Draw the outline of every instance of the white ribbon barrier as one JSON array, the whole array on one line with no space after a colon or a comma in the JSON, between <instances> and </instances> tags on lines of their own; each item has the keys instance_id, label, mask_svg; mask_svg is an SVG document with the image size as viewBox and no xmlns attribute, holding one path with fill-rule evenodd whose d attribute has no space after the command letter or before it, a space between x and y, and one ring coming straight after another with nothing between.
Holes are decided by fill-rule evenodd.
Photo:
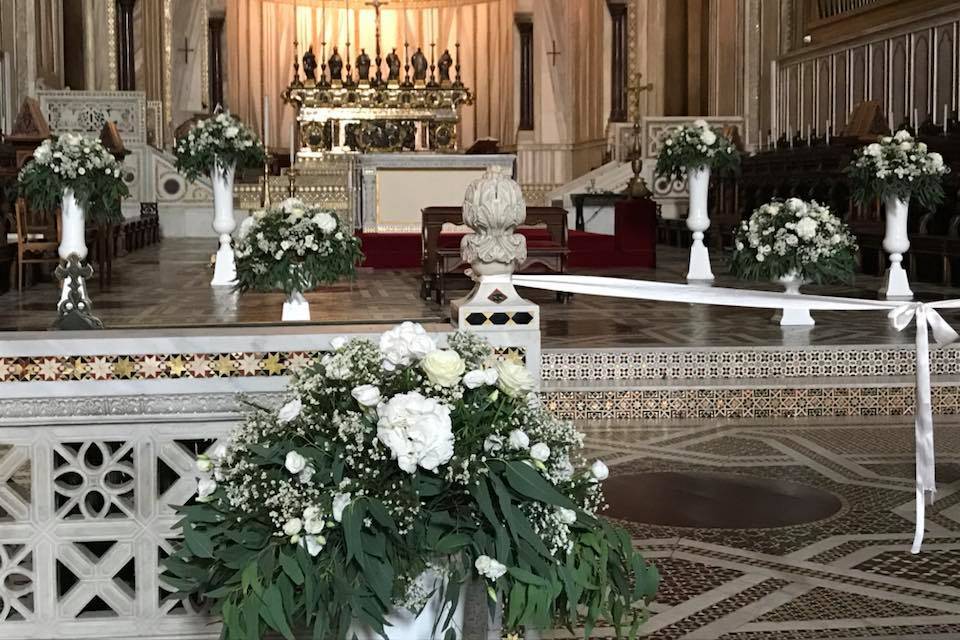
<instances>
[{"instance_id":1,"label":"white ribbon barrier","mask_svg":"<svg viewBox=\"0 0 960 640\"><path fill-rule=\"evenodd\" d=\"M929 360L929 344L928 331L932 331L938 347L957 341L958 335L936 310L960 308L960 299L926 303L875 300L809 295L788 295L779 293L591 276L526 276L516 275L512 277L513 285L553 291L655 301L769 309L802 308L814 310L853 311L886 311L894 327L900 332L912 323L916 323L916 404L915 427L916 451L916 528L911 553L919 553L924 535L925 498L928 491L932 502L935 490L933 423Z\"/></svg>"}]
</instances>

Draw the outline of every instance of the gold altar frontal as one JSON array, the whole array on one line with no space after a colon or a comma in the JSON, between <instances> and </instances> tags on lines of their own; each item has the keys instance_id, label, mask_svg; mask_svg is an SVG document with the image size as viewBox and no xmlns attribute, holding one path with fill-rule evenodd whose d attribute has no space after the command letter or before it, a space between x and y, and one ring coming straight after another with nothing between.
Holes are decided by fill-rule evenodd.
<instances>
[{"instance_id":1,"label":"gold altar frontal","mask_svg":"<svg viewBox=\"0 0 960 640\"><path fill-rule=\"evenodd\" d=\"M296 111L295 123L296 159L315 157L330 151L348 152L453 151L457 149L457 132L460 105L472 103L471 91L459 83L411 84L385 84L375 85L365 82L347 85L336 81L322 84L309 80L304 83L294 82L282 96Z\"/></svg>"}]
</instances>

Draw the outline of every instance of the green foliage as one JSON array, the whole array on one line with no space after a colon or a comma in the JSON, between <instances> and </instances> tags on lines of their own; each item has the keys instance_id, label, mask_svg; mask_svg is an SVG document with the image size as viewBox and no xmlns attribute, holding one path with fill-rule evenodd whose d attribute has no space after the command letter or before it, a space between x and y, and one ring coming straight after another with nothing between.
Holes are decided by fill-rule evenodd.
<instances>
[{"instance_id":1,"label":"green foliage","mask_svg":"<svg viewBox=\"0 0 960 640\"><path fill-rule=\"evenodd\" d=\"M675 179L684 179L688 170L700 167L707 167L716 172L735 172L739 169L740 155L738 150L719 128L712 128L705 120L697 120L689 125L684 125L667 133L662 140L656 163L655 172L657 176Z\"/></svg>"},{"instance_id":2,"label":"green foliage","mask_svg":"<svg viewBox=\"0 0 960 640\"><path fill-rule=\"evenodd\" d=\"M739 228L735 237L735 248L731 262L731 272L740 278L752 280L774 281L792 274L809 283L852 282L856 263L857 244L847 226L827 208L814 201L809 203L796 198L790 198L784 202L776 201L761 206Z\"/></svg>"},{"instance_id":3,"label":"green foliage","mask_svg":"<svg viewBox=\"0 0 960 640\"><path fill-rule=\"evenodd\" d=\"M450 338L451 352L439 352L420 327L407 323L382 337L383 349L362 339L344 342L295 383L295 398L276 411L254 410L232 436L228 447L199 458L201 472L214 474L195 503L179 507L184 542L165 563L164 581L179 591L179 597L202 596L211 601L214 613L223 618L225 640L255 639L272 630L287 639L300 632L322 640L349 638L354 623L382 632L390 609L402 605L416 612L429 600L444 607L434 624L434 637L455 638L449 623L467 580L485 580L492 612L502 605L506 630L587 624L586 638L601 619L610 622L618 637L635 637L658 584L658 574L635 550L627 533L595 515L603 499L595 471L586 469L579 453L583 438L569 423L556 420L519 390L530 388L515 364L495 358L488 344L461 334ZM413 471L401 467L405 429L418 433ZM427 375L440 367L462 373L448 386L431 383ZM419 418L413 421L396 417L409 409Z\"/></svg>"},{"instance_id":4,"label":"green foliage","mask_svg":"<svg viewBox=\"0 0 960 640\"><path fill-rule=\"evenodd\" d=\"M274 291L281 290L286 293L311 291L321 284L329 284L354 275L356 266L363 258L360 248L360 240L342 224L336 213L307 207L299 200L289 199L273 210L255 213L242 223L235 246L238 290Z\"/></svg>"},{"instance_id":5,"label":"green foliage","mask_svg":"<svg viewBox=\"0 0 960 640\"><path fill-rule=\"evenodd\" d=\"M129 195L129 191L122 177L122 167L98 139L77 134L67 134L46 140L35 150L32 160L25 165L18 176L17 192L25 198L31 208L51 213L60 208L65 189L72 189L79 205L84 211L86 219L98 224L116 223L123 219L120 207L121 200Z\"/></svg>"},{"instance_id":6,"label":"green foliage","mask_svg":"<svg viewBox=\"0 0 960 640\"><path fill-rule=\"evenodd\" d=\"M870 204L876 199L898 198L904 201L913 200L925 209L932 210L942 202L944 197L942 178L949 170L939 153L929 152L925 143L915 141L908 131L900 130L893 136L885 136L876 141L857 150L854 159L846 170L851 182L854 199L864 204Z\"/></svg>"},{"instance_id":7,"label":"green foliage","mask_svg":"<svg viewBox=\"0 0 960 640\"><path fill-rule=\"evenodd\" d=\"M176 167L188 180L195 181L200 177L208 176L216 165L225 171L232 167L239 169L263 165L266 160L266 152L254 132L240 121L228 113L219 113L209 118L199 121L183 136L175 142Z\"/></svg>"}]
</instances>

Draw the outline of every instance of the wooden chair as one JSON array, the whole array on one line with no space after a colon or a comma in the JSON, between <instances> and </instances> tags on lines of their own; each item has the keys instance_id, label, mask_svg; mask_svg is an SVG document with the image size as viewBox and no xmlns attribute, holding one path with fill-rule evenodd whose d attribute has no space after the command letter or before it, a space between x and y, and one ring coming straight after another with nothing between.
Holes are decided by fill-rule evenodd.
<instances>
[{"instance_id":1,"label":"wooden chair","mask_svg":"<svg viewBox=\"0 0 960 640\"><path fill-rule=\"evenodd\" d=\"M30 211L24 199L19 197L15 205L15 214L17 245L17 273L18 291L22 291L24 278L24 265L33 264L59 264L60 259L57 253L61 238L60 215L58 210L52 221L46 212Z\"/></svg>"}]
</instances>

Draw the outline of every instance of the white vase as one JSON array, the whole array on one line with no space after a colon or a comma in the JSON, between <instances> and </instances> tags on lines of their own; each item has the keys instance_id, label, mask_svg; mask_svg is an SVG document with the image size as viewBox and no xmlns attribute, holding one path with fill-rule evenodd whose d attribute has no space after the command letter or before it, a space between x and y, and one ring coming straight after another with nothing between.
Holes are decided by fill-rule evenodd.
<instances>
[{"instance_id":1,"label":"white vase","mask_svg":"<svg viewBox=\"0 0 960 640\"><path fill-rule=\"evenodd\" d=\"M714 277L711 267L708 250L703 241L704 233L710 226L708 211L708 191L711 171L709 167L703 166L687 170L687 181L689 197L689 210L687 218L687 226L692 232L692 240L687 277L687 281L712 281Z\"/></svg>"},{"instance_id":2,"label":"white vase","mask_svg":"<svg viewBox=\"0 0 960 640\"><path fill-rule=\"evenodd\" d=\"M778 321L781 326L813 326L815 322L810 313L809 308L797 308L784 308L775 314L773 320ZM784 287L786 295L800 295L800 287L807 283L794 272L782 277L777 280Z\"/></svg>"},{"instance_id":3,"label":"white vase","mask_svg":"<svg viewBox=\"0 0 960 640\"><path fill-rule=\"evenodd\" d=\"M236 227L233 203L233 189L235 174L235 166L230 166L225 170L216 165L211 172L211 178L214 200L214 212L213 229L218 234L220 245L216 255L214 275L211 282L211 286L234 286L236 282L236 270L234 253L231 241L231 234Z\"/></svg>"},{"instance_id":4,"label":"white vase","mask_svg":"<svg viewBox=\"0 0 960 640\"><path fill-rule=\"evenodd\" d=\"M309 304L301 292L292 292L284 303L282 310L282 321L288 322L307 321L311 320Z\"/></svg>"},{"instance_id":5,"label":"white vase","mask_svg":"<svg viewBox=\"0 0 960 640\"><path fill-rule=\"evenodd\" d=\"M913 298L913 293L909 285L907 274L902 265L903 255L910 247L908 232L908 217L909 197L906 201L896 197L889 197L884 199L884 204L886 221L883 247L889 254L890 265L886 272L883 286L880 291L880 296L894 300L909 300Z\"/></svg>"},{"instance_id":6,"label":"white vase","mask_svg":"<svg viewBox=\"0 0 960 640\"><path fill-rule=\"evenodd\" d=\"M438 629L436 634L433 633L435 622L442 613L444 620L449 611L443 611L445 584L444 579L429 569L417 578L418 584L428 592L435 591L418 616L404 608L396 608L387 615L387 622L390 626L384 626L384 633L387 640L442 640L447 629ZM464 611L468 590L465 585L460 594L456 611L451 619L450 627L455 631L457 639L463 637ZM354 623L347 634L348 638L359 640L382 640L381 636L365 625Z\"/></svg>"},{"instance_id":7,"label":"white vase","mask_svg":"<svg viewBox=\"0 0 960 640\"><path fill-rule=\"evenodd\" d=\"M76 254L81 262L87 257L88 251L85 241L85 212L79 204L72 189L66 188L63 193L61 211L61 237L58 252L59 257L66 263L71 255ZM66 300L68 295L71 279L68 275L62 282L61 301ZM78 277L80 291L83 297L87 297L83 277Z\"/></svg>"}]
</instances>

